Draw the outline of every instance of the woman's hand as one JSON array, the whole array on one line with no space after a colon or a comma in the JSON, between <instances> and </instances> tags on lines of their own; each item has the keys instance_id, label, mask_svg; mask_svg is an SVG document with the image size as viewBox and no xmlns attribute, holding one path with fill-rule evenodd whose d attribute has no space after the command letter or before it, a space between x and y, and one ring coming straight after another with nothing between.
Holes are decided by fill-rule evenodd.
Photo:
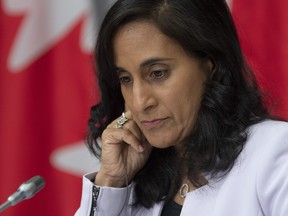
<instances>
[{"instance_id":1,"label":"woman's hand","mask_svg":"<svg viewBox=\"0 0 288 216\"><path fill-rule=\"evenodd\" d=\"M102 137L102 142L101 165L100 169L96 177L95 182L97 185L115 187L121 187L125 186L126 182L126 173L129 182L134 176L145 164L151 152L152 148L145 138L137 125L133 119L133 117L130 111L124 113L129 120L125 123L124 123L122 128L117 128L117 121L120 117L112 122L103 132Z\"/></svg>"}]
</instances>

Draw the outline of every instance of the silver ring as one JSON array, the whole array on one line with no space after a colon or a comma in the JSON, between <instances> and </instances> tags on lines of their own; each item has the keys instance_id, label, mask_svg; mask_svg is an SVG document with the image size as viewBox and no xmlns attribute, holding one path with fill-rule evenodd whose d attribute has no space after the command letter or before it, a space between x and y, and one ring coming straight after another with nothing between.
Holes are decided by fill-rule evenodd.
<instances>
[{"instance_id":1,"label":"silver ring","mask_svg":"<svg viewBox=\"0 0 288 216\"><path fill-rule=\"evenodd\" d=\"M125 123L129 120L125 115L125 113L123 112L121 117L116 121L117 128L122 128Z\"/></svg>"}]
</instances>

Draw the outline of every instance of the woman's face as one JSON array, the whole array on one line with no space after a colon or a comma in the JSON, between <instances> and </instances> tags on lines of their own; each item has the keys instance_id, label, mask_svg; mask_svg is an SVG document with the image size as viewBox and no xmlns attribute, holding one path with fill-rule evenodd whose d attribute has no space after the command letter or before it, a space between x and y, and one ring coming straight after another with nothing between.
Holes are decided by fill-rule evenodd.
<instances>
[{"instance_id":1,"label":"woman's face","mask_svg":"<svg viewBox=\"0 0 288 216\"><path fill-rule=\"evenodd\" d=\"M120 81L122 94L125 101L127 110L131 111L133 118L148 141L153 147L164 148L171 146L180 146L183 141L192 131L203 92L204 88L204 83L209 75L212 68L211 61L200 61L188 55L177 43L160 32L152 23L144 21L136 21L125 25L118 30L113 41L115 63Z\"/></svg>"}]
</instances>

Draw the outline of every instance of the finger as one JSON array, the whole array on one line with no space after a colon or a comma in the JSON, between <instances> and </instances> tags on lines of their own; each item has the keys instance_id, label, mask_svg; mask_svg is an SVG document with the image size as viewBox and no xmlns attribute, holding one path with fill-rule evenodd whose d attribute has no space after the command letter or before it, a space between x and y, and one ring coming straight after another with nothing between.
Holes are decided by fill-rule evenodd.
<instances>
[{"instance_id":1,"label":"finger","mask_svg":"<svg viewBox=\"0 0 288 216\"><path fill-rule=\"evenodd\" d=\"M123 118L122 115L116 119L107 126L107 128L113 128L129 130L131 132L141 141L143 136L143 135L140 129L136 123L137 122L133 121L131 112L129 111L128 110L125 114L125 117L129 120L124 123L123 124L121 128L118 127L117 121L122 118Z\"/></svg>"},{"instance_id":2,"label":"finger","mask_svg":"<svg viewBox=\"0 0 288 216\"><path fill-rule=\"evenodd\" d=\"M122 113L123 114L110 123L107 127L108 128L122 128L124 124L128 122L129 120L129 119L126 115L125 113ZM122 121L124 122L120 123L120 127L119 127L118 122L118 121ZM124 114L124 117L123 115Z\"/></svg>"},{"instance_id":3,"label":"finger","mask_svg":"<svg viewBox=\"0 0 288 216\"><path fill-rule=\"evenodd\" d=\"M130 138L130 134L131 133L137 138L139 142L137 146L137 150L142 152L144 149L144 145L142 145L143 135L140 129L136 123L132 118L132 113L129 111L127 111L124 116L129 120L123 123L121 128L118 127L117 121L123 117L122 115L109 124L107 128L112 129L121 130L118 132L118 134L122 134L121 131L122 129L123 131L127 131L131 132L129 133L127 134L127 138L126 137L122 138L124 140L122 141L126 141L124 139L130 139L132 142L132 146L135 147L133 140L133 139ZM123 132L125 133L127 132ZM129 142L128 144L130 144Z\"/></svg>"},{"instance_id":4,"label":"finger","mask_svg":"<svg viewBox=\"0 0 288 216\"><path fill-rule=\"evenodd\" d=\"M123 142L129 145L138 152L142 152L144 150L141 144L139 139L130 131L117 128L109 128L105 129L102 135L102 140L104 145L116 145L123 144Z\"/></svg>"},{"instance_id":5,"label":"finger","mask_svg":"<svg viewBox=\"0 0 288 216\"><path fill-rule=\"evenodd\" d=\"M131 145L131 147L132 147L138 152L143 152L144 150L144 149L141 142L140 141L132 132L128 130L124 130L124 132L123 141L127 144Z\"/></svg>"},{"instance_id":6,"label":"finger","mask_svg":"<svg viewBox=\"0 0 288 216\"><path fill-rule=\"evenodd\" d=\"M138 126L135 121L131 120L127 120L129 121L127 122L123 125L122 129L130 131L134 136L138 138L139 141L143 141L142 140L143 135L142 132Z\"/></svg>"},{"instance_id":7,"label":"finger","mask_svg":"<svg viewBox=\"0 0 288 216\"><path fill-rule=\"evenodd\" d=\"M133 119L133 116L131 111L127 109L125 112L125 116L129 119Z\"/></svg>"},{"instance_id":8,"label":"finger","mask_svg":"<svg viewBox=\"0 0 288 216\"><path fill-rule=\"evenodd\" d=\"M133 116L131 111L125 106L125 111L126 109L125 116L129 119L123 126L123 128L128 130L130 131L140 140L142 147L145 147L144 142L146 139L140 128L137 124L133 119Z\"/></svg>"},{"instance_id":9,"label":"finger","mask_svg":"<svg viewBox=\"0 0 288 216\"><path fill-rule=\"evenodd\" d=\"M124 125L122 126L128 129L132 131L131 132L135 134L141 142L142 146L147 146L143 143L147 142L148 145L150 145L140 128L137 124L136 121L133 120L133 116L131 111L125 106L125 110L126 110L125 114L128 119L133 121L133 126L128 125L126 126ZM126 124L131 121L127 121L129 122L125 123Z\"/></svg>"}]
</instances>

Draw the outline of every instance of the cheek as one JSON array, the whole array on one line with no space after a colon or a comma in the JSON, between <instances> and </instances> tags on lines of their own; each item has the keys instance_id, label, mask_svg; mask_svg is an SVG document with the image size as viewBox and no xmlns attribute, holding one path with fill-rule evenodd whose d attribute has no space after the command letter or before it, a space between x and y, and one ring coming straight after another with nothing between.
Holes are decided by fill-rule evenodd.
<instances>
[{"instance_id":1,"label":"cheek","mask_svg":"<svg viewBox=\"0 0 288 216\"><path fill-rule=\"evenodd\" d=\"M198 105L197 100L194 98L182 96L177 98L177 101L175 101L174 108L174 113L177 121L178 119L179 123L185 124L186 128L187 127L191 119L194 119L195 115L196 111L197 113Z\"/></svg>"},{"instance_id":2,"label":"cheek","mask_svg":"<svg viewBox=\"0 0 288 216\"><path fill-rule=\"evenodd\" d=\"M177 119L184 124L185 127L189 127L190 128L194 123L195 119L195 115L197 115L198 110L200 106L200 104L202 97L203 88L199 86L198 86L194 88L188 88L183 91L174 94L176 95L174 102L173 101L174 107L174 111L177 112Z\"/></svg>"},{"instance_id":3,"label":"cheek","mask_svg":"<svg viewBox=\"0 0 288 216\"><path fill-rule=\"evenodd\" d=\"M132 106L131 105L132 100L131 100L132 98L128 91L126 89L125 91L123 87L121 87L121 91L124 101L125 105L125 109L129 108L128 109Z\"/></svg>"}]
</instances>

